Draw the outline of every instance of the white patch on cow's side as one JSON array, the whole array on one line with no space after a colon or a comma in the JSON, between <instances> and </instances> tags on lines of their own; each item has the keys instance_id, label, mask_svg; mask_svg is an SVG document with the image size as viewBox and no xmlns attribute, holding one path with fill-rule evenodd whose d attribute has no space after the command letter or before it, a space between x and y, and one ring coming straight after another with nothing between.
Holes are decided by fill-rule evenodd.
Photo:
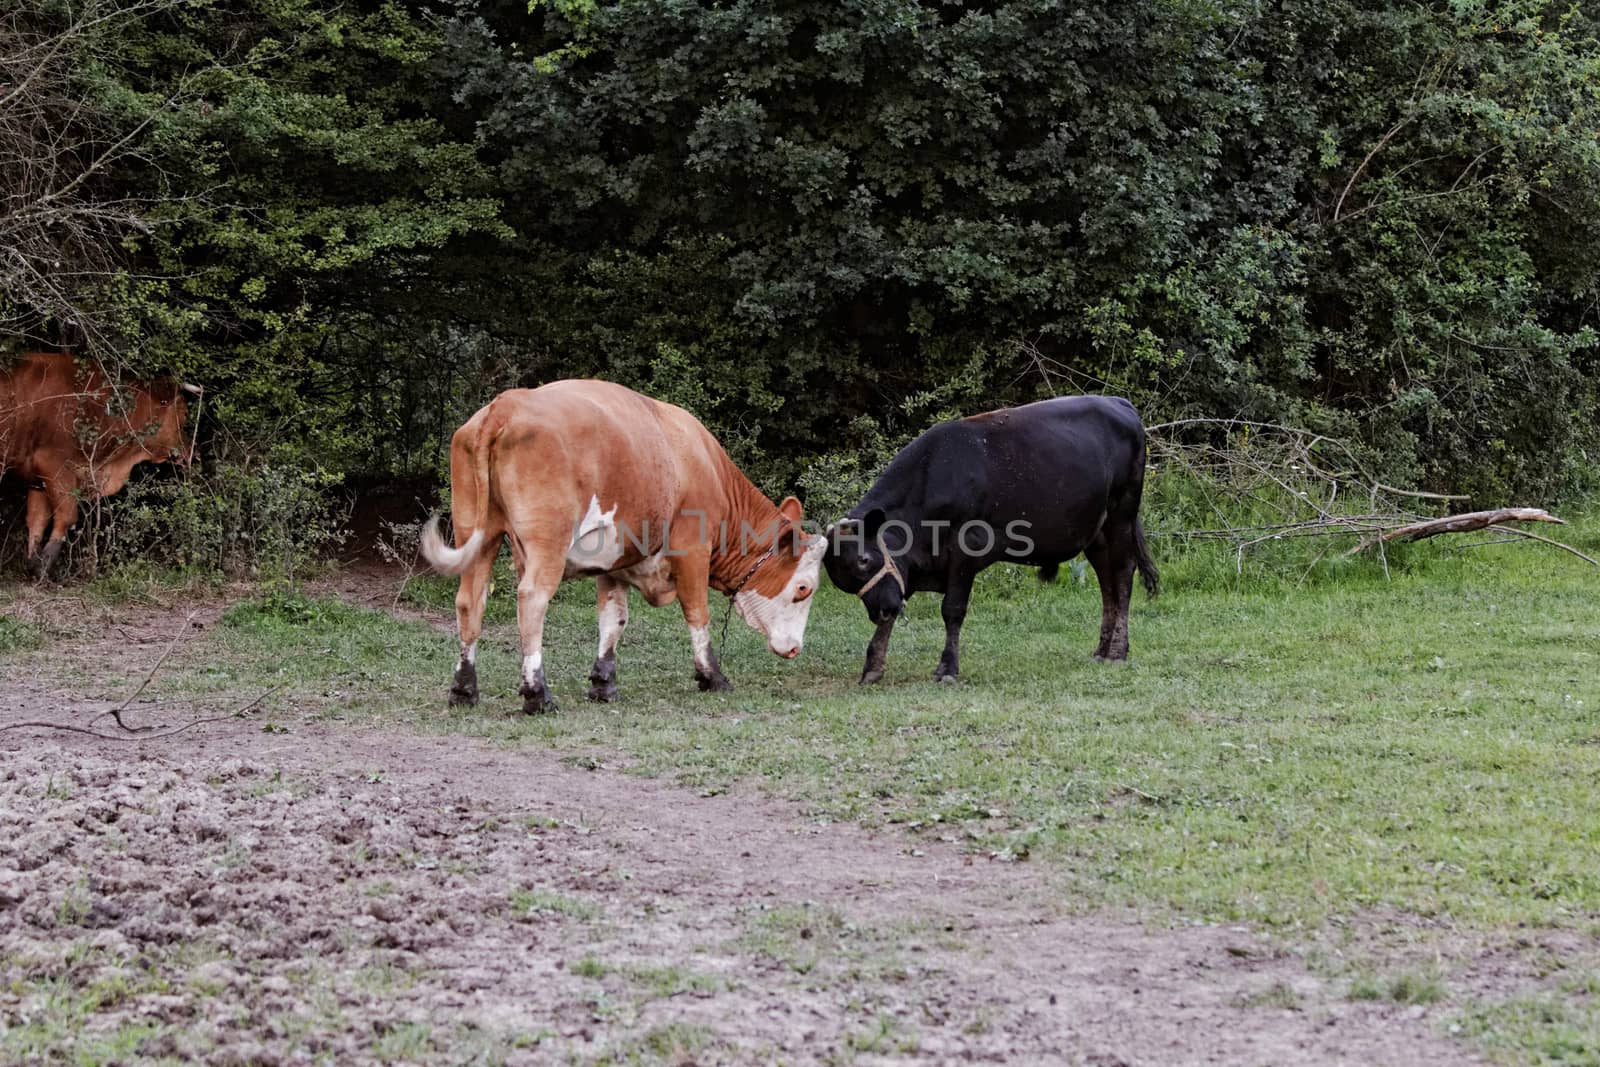
<instances>
[{"instance_id":1,"label":"white patch on cow's side","mask_svg":"<svg viewBox=\"0 0 1600 1067\"><path fill-rule=\"evenodd\" d=\"M614 651L620 639L627 622L627 586L620 585L610 593L599 611L599 635L597 659L604 659Z\"/></svg>"},{"instance_id":2,"label":"white patch on cow's side","mask_svg":"<svg viewBox=\"0 0 1600 1067\"><path fill-rule=\"evenodd\" d=\"M769 648L780 656L791 657L798 654L803 644L804 634L814 596L799 601L795 599L798 589L803 585L815 592L818 583L821 559L828 545L827 538L815 538L800 557L793 575L778 596L770 598L752 591L741 591L734 596L734 608L741 618L768 638Z\"/></svg>"},{"instance_id":3,"label":"white patch on cow's side","mask_svg":"<svg viewBox=\"0 0 1600 1067\"><path fill-rule=\"evenodd\" d=\"M624 542L616 522L617 504L606 512L601 512L598 496L593 496L587 511L577 526L565 557L567 575L609 571L624 554Z\"/></svg>"},{"instance_id":4,"label":"white patch on cow's side","mask_svg":"<svg viewBox=\"0 0 1600 1067\"><path fill-rule=\"evenodd\" d=\"M530 689L536 688L538 676L542 666L542 653L540 649L536 648L524 655L522 665L522 681L524 686Z\"/></svg>"},{"instance_id":5,"label":"white patch on cow's side","mask_svg":"<svg viewBox=\"0 0 1600 1067\"><path fill-rule=\"evenodd\" d=\"M693 653L693 663L698 672L708 675L712 673L712 664L711 653L712 645L709 626L690 627L690 631Z\"/></svg>"}]
</instances>

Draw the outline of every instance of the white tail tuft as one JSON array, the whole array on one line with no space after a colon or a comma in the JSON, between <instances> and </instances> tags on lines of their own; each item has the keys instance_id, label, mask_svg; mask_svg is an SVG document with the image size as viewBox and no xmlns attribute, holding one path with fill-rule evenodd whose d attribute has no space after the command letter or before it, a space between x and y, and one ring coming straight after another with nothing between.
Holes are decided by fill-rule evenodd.
<instances>
[{"instance_id":1,"label":"white tail tuft","mask_svg":"<svg viewBox=\"0 0 1600 1067\"><path fill-rule=\"evenodd\" d=\"M420 550L423 557L434 570L445 575L457 576L463 574L477 557L484 536L482 530L475 530L464 546L452 548L445 544L439 530L440 522L438 516L433 516L423 529L420 541Z\"/></svg>"}]
</instances>

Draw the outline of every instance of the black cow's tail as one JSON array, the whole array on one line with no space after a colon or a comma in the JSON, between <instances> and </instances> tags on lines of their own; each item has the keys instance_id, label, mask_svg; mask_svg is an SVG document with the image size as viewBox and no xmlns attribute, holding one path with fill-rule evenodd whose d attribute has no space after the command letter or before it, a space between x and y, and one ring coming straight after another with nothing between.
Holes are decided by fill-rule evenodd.
<instances>
[{"instance_id":1,"label":"black cow's tail","mask_svg":"<svg viewBox=\"0 0 1600 1067\"><path fill-rule=\"evenodd\" d=\"M1149 598L1155 598L1159 592L1159 573L1149 552L1144 529L1140 520L1136 516L1133 529L1134 537L1135 563L1141 575Z\"/></svg>"}]
</instances>

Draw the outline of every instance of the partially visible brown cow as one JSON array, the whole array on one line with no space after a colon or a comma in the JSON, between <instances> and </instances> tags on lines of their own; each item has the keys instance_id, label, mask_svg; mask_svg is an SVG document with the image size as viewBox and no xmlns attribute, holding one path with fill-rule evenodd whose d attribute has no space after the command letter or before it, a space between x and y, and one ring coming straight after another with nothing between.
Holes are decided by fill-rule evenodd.
<instances>
[{"instance_id":1,"label":"partially visible brown cow","mask_svg":"<svg viewBox=\"0 0 1600 1067\"><path fill-rule=\"evenodd\" d=\"M690 630L696 679L702 690L730 688L712 648L708 594L712 588L731 596L742 619L767 636L770 650L786 658L798 655L826 541L801 531L802 508L792 496L776 506L746 478L711 434L688 412L612 383L584 380L506 391L476 413L453 437L451 449L452 516L458 549L445 546L434 520L425 528L421 552L436 571L462 576L456 603L462 652L450 692L450 703L476 703L475 655L491 572L503 536L509 534L518 575L518 616L523 656L521 693L526 713L554 710L542 664L542 634L547 606L563 579L596 577L600 635L588 698L604 702L616 698L615 649L627 621L629 586L656 607L678 601Z\"/></svg>"},{"instance_id":2,"label":"partially visible brown cow","mask_svg":"<svg viewBox=\"0 0 1600 1067\"><path fill-rule=\"evenodd\" d=\"M185 466L192 458L192 441L185 438L186 392L199 392L198 387L162 380L111 385L97 367L79 363L67 354L30 353L19 357L9 370L0 371L0 471L16 472L28 483L26 515L28 560L41 579L48 574L67 533L78 517L80 500L118 493L138 463L171 461Z\"/></svg>"}]
</instances>

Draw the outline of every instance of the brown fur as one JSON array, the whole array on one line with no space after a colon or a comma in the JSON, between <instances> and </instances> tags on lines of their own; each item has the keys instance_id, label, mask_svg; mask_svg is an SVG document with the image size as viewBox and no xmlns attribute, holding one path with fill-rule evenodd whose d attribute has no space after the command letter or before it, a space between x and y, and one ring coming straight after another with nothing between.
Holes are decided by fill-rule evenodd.
<instances>
[{"instance_id":1,"label":"brown fur","mask_svg":"<svg viewBox=\"0 0 1600 1067\"><path fill-rule=\"evenodd\" d=\"M124 486L133 468L143 462L190 462L193 444L183 435L188 403L180 385L169 380L126 383L122 387L131 405L125 412L111 385L97 367L76 362L69 354L32 353L21 356L8 371L0 372L0 465L29 482L27 505L27 557L41 577L47 573L67 532L78 518L80 499L113 495Z\"/></svg>"},{"instance_id":2,"label":"brown fur","mask_svg":"<svg viewBox=\"0 0 1600 1067\"><path fill-rule=\"evenodd\" d=\"M689 412L609 382L572 380L502 393L455 432L451 447L452 516L456 549L446 547L431 524L425 533L423 554L437 570L461 576L456 609L463 655L452 697L460 703L476 700L476 678L466 654L479 638L486 590L502 536L510 537L518 578L518 614L524 652L541 648L545 606L563 579L596 575L601 609L622 585L636 587L654 607L678 602L691 629L710 626L709 589L731 593L740 587L773 598L783 593L809 541L800 529L801 508L792 497L775 507L739 470L712 435ZM619 557L590 567L568 561L575 531L596 506L623 531ZM703 689L727 687L714 660L696 665ZM547 693L531 694L524 684L530 712L551 706ZM603 649L595 669L609 683L612 673ZM762 561L776 531L780 548ZM741 539L741 523L757 532Z\"/></svg>"}]
</instances>

